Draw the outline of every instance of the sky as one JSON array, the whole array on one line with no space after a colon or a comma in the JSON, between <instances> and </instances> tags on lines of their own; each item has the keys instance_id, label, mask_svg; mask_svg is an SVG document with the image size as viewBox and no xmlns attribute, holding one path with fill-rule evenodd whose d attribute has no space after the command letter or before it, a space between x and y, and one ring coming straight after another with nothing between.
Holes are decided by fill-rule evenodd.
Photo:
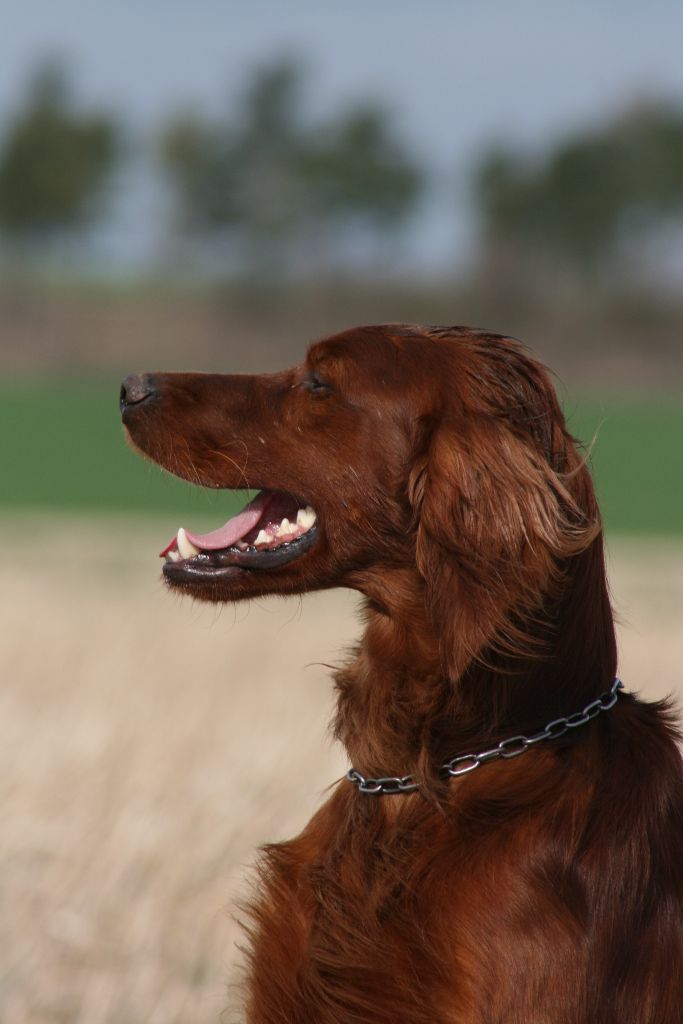
<instances>
[{"instance_id":1,"label":"sky","mask_svg":"<svg viewBox=\"0 0 683 1024\"><path fill-rule=\"evenodd\" d=\"M109 105L122 112L139 147L151 151L160 120L179 107L193 106L214 113L229 112L253 67L283 54L301 55L310 62L310 112L322 115L349 101L373 97L392 109L397 130L416 149L434 177L435 195L420 211L411 230L411 252L417 269L465 257L473 228L466 185L468 172L481 149L494 140L541 147L586 122L596 123L638 98L665 97L683 101L683 3L679 0L576 0L571 4L537 0L420 0L346 0L342 3L307 0L192 0L116 0L79 0L0 2L0 133L21 97L22 89L36 60L51 54L64 57L73 67L75 92L83 104ZM114 263L142 265L158 251L163 202L150 172L139 162L121 179L109 221L97 242L99 256Z\"/></svg>"}]
</instances>

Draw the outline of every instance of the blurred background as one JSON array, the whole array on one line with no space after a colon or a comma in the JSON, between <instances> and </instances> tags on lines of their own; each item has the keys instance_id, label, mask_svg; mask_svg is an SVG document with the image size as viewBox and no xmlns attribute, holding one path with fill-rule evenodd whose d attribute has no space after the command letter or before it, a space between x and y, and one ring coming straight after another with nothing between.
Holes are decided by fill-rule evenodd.
<instances>
[{"instance_id":1,"label":"blurred background","mask_svg":"<svg viewBox=\"0 0 683 1024\"><path fill-rule=\"evenodd\" d=\"M161 590L156 555L180 525L211 529L233 512L228 499L174 481L133 455L124 444L117 411L119 379L134 369L275 370L298 360L314 337L365 322L467 323L519 337L553 368L573 433L587 444L606 523L614 600L621 619L622 674L628 687L655 698L679 688L683 555L683 9L676 1L579 3L551 11L541 2L343 4L147 0L146 4L1 3L0 72L0 519L3 531L0 662L0 798L4 824L0 847L0 1022L177 1022L240 1018L237 908L253 847L296 831L345 764L324 733L331 697L327 668L357 632L351 594L219 611L179 603Z\"/></svg>"}]
</instances>

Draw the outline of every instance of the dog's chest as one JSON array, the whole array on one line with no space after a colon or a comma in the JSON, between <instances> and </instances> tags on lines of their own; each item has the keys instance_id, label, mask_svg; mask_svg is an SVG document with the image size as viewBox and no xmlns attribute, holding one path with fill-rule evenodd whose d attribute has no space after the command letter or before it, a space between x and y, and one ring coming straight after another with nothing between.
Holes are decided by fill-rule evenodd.
<instances>
[{"instance_id":1,"label":"dog's chest","mask_svg":"<svg viewBox=\"0 0 683 1024\"><path fill-rule=\"evenodd\" d=\"M513 1024L531 1019L559 1024L580 1022L590 955L580 928L563 910L560 878L556 876L553 885L532 882L521 866L542 857L542 850L521 849L513 827L493 829L475 845L440 814L423 815L402 828L400 821L382 825L375 814L343 814L345 805L333 797L295 841L266 849L262 866L262 885L252 906L254 925L249 986L249 1024L342 1024L355 1020L384 1024ZM548 936L551 923L553 956L548 956Z\"/></svg>"},{"instance_id":2,"label":"dog's chest","mask_svg":"<svg viewBox=\"0 0 683 1024\"><path fill-rule=\"evenodd\" d=\"M457 958L443 920L455 925L451 881L438 897L443 880L433 867L444 862L440 836L435 836L432 851L425 849L425 844L396 830L381 831L373 821L348 820L334 831L323 809L297 841L266 849L262 866L262 886L252 908L254 923L249 1024L338 1024L352 1020L367 1020L377 1024L465 1024L472 1019L465 1009L469 1001L453 967ZM339 824L337 813L326 812Z\"/></svg>"}]
</instances>

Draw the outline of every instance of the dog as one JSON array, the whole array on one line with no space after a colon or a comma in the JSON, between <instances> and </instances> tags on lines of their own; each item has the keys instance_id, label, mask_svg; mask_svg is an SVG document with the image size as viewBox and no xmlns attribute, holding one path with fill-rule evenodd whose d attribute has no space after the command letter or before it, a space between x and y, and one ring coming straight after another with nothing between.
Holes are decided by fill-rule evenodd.
<instances>
[{"instance_id":1,"label":"dog","mask_svg":"<svg viewBox=\"0 0 683 1024\"><path fill-rule=\"evenodd\" d=\"M672 712L667 703L646 703L621 689L599 511L585 460L568 431L547 371L512 339L468 328L383 325L356 328L314 343L301 366L264 376L144 373L127 377L120 392L123 421L133 446L173 474L211 488L259 488L258 496L224 525L202 536L181 529L165 550L164 578L172 589L212 603L349 586L364 595L364 633L349 663L336 672L335 736L344 744L352 767L298 838L263 850L258 890L252 900L246 1017L252 1024L677 1024L683 1019L683 771Z\"/></svg>"}]
</instances>

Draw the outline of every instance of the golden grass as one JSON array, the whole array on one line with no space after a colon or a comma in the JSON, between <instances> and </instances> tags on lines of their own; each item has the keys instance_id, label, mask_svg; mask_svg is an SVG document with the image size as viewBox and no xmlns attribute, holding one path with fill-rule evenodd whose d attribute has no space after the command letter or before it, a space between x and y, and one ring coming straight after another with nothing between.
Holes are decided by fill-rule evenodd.
<instances>
[{"instance_id":1,"label":"golden grass","mask_svg":"<svg viewBox=\"0 0 683 1024\"><path fill-rule=\"evenodd\" d=\"M159 586L155 553L166 541L166 529L131 520L111 523L44 519L4 524L0 713L0 1021L5 1024L197 1024L216 1021L227 1005L238 1020L238 993L228 989L239 971L239 930L231 915L245 884L246 868L258 843L294 834L307 819L327 786L343 772L344 759L325 733L332 699L327 669L315 662L333 662L356 633L353 596L342 592L286 602L265 602L217 611L177 600ZM613 585L624 620L622 673L627 685L658 697L681 680L677 632L683 595L683 546L614 544Z\"/></svg>"}]
</instances>

